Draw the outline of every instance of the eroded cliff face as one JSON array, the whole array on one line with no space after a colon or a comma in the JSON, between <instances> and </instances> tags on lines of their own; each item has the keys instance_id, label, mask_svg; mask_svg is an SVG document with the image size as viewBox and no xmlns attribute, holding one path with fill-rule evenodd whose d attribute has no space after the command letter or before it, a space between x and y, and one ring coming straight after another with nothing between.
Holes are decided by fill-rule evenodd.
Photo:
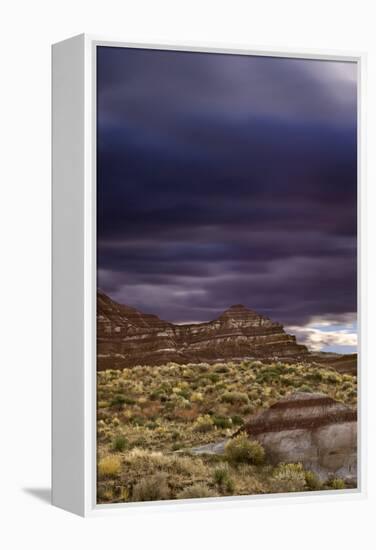
<instances>
[{"instance_id":1,"label":"eroded cliff face","mask_svg":"<svg viewBox=\"0 0 376 550\"><path fill-rule=\"evenodd\" d=\"M305 468L314 471L323 481L332 476L337 476L355 484L357 477L357 411L325 395L298 392L279 401L266 410L262 411L250 418L244 429L250 437L258 440L263 446L267 454L267 460L275 465L281 462L290 463L301 462Z\"/></svg>"},{"instance_id":2,"label":"eroded cliff face","mask_svg":"<svg viewBox=\"0 0 376 550\"><path fill-rule=\"evenodd\" d=\"M307 347L297 344L295 336L287 334L281 325L241 305L232 306L216 319L210 322L197 324L177 325L161 320L157 316L142 313L133 308L118 304L99 291L97 297L97 361L98 369L115 368L138 365L157 365L172 361L179 363L221 360L233 360L249 357L297 357L307 355Z\"/></svg>"}]
</instances>

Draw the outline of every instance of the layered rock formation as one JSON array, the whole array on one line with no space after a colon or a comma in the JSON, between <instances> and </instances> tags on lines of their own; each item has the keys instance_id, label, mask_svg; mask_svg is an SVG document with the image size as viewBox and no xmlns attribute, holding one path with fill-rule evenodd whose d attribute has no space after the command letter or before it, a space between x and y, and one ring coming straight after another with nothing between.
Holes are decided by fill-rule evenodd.
<instances>
[{"instance_id":1,"label":"layered rock formation","mask_svg":"<svg viewBox=\"0 0 376 550\"><path fill-rule=\"evenodd\" d=\"M279 401L268 409L254 415L243 429L253 438L258 440L263 446L267 454L268 461L275 464L282 462L301 462L305 468L316 472L321 479L326 479L331 476L338 476L355 484L357 477L357 412L325 395L306 393L295 393Z\"/></svg>"},{"instance_id":2,"label":"layered rock formation","mask_svg":"<svg viewBox=\"0 0 376 550\"><path fill-rule=\"evenodd\" d=\"M153 315L141 313L135 309L115 302L99 290L97 297L97 361L98 369L115 368L138 365L157 365L172 361L181 363L222 360L234 360L249 357L296 357L305 356L308 352L305 346L297 344L295 336L287 334L281 325L241 305L232 306L216 319L206 323L181 325L177 325L164 321Z\"/></svg>"}]
</instances>

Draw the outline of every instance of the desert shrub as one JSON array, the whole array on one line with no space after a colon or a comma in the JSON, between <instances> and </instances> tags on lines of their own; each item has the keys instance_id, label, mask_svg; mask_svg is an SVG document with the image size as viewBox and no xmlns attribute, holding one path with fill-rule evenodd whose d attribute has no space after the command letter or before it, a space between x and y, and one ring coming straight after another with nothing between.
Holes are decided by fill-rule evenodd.
<instances>
[{"instance_id":1,"label":"desert shrub","mask_svg":"<svg viewBox=\"0 0 376 550\"><path fill-rule=\"evenodd\" d=\"M234 480L231 476L231 472L226 464L223 464L214 469L213 476L213 481L218 488L221 494L234 494L235 490L235 484Z\"/></svg>"},{"instance_id":2,"label":"desert shrub","mask_svg":"<svg viewBox=\"0 0 376 550\"><path fill-rule=\"evenodd\" d=\"M131 444L132 448L141 448L146 446L148 442L148 441L145 436L141 435L140 436L133 440Z\"/></svg>"},{"instance_id":3,"label":"desert shrub","mask_svg":"<svg viewBox=\"0 0 376 550\"><path fill-rule=\"evenodd\" d=\"M190 398L190 391L187 389L182 389L180 393L180 396L185 399L186 399L186 400Z\"/></svg>"},{"instance_id":4,"label":"desert shrub","mask_svg":"<svg viewBox=\"0 0 376 550\"><path fill-rule=\"evenodd\" d=\"M122 435L119 435L115 436L112 442L112 450L116 452L123 452L127 446L128 442L126 438Z\"/></svg>"},{"instance_id":5,"label":"desert shrub","mask_svg":"<svg viewBox=\"0 0 376 550\"><path fill-rule=\"evenodd\" d=\"M202 402L203 400L203 394L199 392L194 392L193 394L192 392L191 398L190 398L192 402Z\"/></svg>"},{"instance_id":6,"label":"desert shrub","mask_svg":"<svg viewBox=\"0 0 376 550\"><path fill-rule=\"evenodd\" d=\"M210 368L208 364L206 363L200 363L195 365L189 362L188 367L194 366L196 370L198 370L201 372L207 372Z\"/></svg>"},{"instance_id":7,"label":"desert shrub","mask_svg":"<svg viewBox=\"0 0 376 550\"><path fill-rule=\"evenodd\" d=\"M226 464L222 464L222 465L214 469L213 476L213 481L218 485L222 486L229 478L229 469L227 465Z\"/></svg>"},{"instance_id":8,"label":"desert shrub","mask_svg":"<svg viewBox=\"0 0 376 550\"><path fill-rule=\"evenodd\" d=\"M257 400L260 394L260 388L258 387L254 387L256 388L252 388L248 395L250 400L252 401Z\"/></svg>"},{"instance_id":9,"label":"desert shrub","mask_svg":"<svg viewBox=\"0 0 376 550\"><path fill-rule=\"evenodd\" d=\"M165 396L165 394L163 390L157 389L151 392L149 396L150 400L157 400L161 398L161 396Z\"/></svg>"},{"instance_id":10,"label":"desert shrub","mask_svg":"<svg viewBox=\"0 0 376 550\"><path fill-rule=\"evenodd\" d=\"M357 397L357 393L356 389L352 388L354 389L347 390L345 394L345 396L347 400L351 400Z\"/></svg>"},{"instance_id":11,"label":"desert shrub","mask_svg":"<svg viewBox=\"0 0 376 550\"><path fill-rule=\"evenodd\" d=\"M239 426L244 424L244 421L242 417L238 415L235 415L231 417L232 423L233 425L237 425Z\"/></svg>"},{"instance_id":12,"label":"desert shrub","mask_svg":"<svg viewBox=\"0 0 376 550\"><path fill-rule=\"evenodd\" d=\"M97 497L99 501L111 501L113 498L113 489L112 485L109 485L105 484L107 485L102 485L98 486L97 493Z\"/></svg>"},{"instance_id":13,"label":"desert shrub","mask_svg":"<svg viewBox=\"0 0 376 550\"><path fill-rule=\"evenodd\" d=\"M329 372L326 376L326 381L332 384L338 383L341 380L340 375L337 374L333 372Z\"/></svg>"},{"instance_id":14,"label":"desert shrub","mask_svg":"<svg viewBox=\"0 0 376 550\"><path fill-rule=\"evenodd\" d=\"M202 483L197 483L188 487L187 487L178 493L176 498L179 499L202 498L206 498L218 496L214 491L207 486Z\"/></svg>"},{"instance_id":15,"label":"desert shrub","mask_svg":"<svg viewBox=\"0 0 376 550\"><path fill-rule=\"evenodd\" d=\"M126 396L122 394L116 394L112 399L110 403L111 406L116 407L122 407L127 404L128 405L132 405L136 403L135 399L129 396Z\"/></svg>"},{"instance_id":16,"label":"desert shrub","mask_svg":"<svg viewBox=\"0 0 376 550\"><path fill-rule=\"evenodd\" d=\"M100 482L97 487L97 494L98 502L113 502L128 501L130 496L126 487L117 483L115 484L111 481L109 482Z\"/></svg>"},{"instance_id":17,"label":"desert shrub","mask_svg":"<svg viewBox=\"0 0 376 550\"><path fill-rule=\"evenodd\" d=\"M316 372L311 372L307 374L305 378L313 382L320 382L323 380L323 376L321 372L319 371L314 371Z\"/></svg>"},{"instance_id":18,"label":"desert shrub","mask_svg":"<svg viewBox=\"0 0 376 550\"><path fill-rule=\"evenodd\" d=\"M239 403L243 403L247 404L249 403L249 399L247 394L242 392L234 391L228 391L230 392L226 392L220 397L223 402L232 404Z\"/></svg>"},{"instance_id":19,"label":"desert shrub","mask_svg":"<svg viewBox=\"0 0 376 550\"><path fill-rule=\"evenodd\" d=\"M145 478L140 481L133 487L132 496L132 501L146 501L165 500L170 498L170 491L168 486L166 474L159 472L152 476Z\"/></svg>"},{"instance_id":20,"label":"desert shrub","mask_svg":"<svg viewBox=\"0 0 376 550\"><path fill-rule=\"evenodd\" d=\"M120 394L117 394L112 398L110 402L110 406L115 407L121 407L126 403L126 399L124 395Z\"/></svg>"},{"instance_id":21,"label":"desert shrub","mask_svg":"<svg viewBox=\"0 0 376 550\"><path fill-rule=\"evenodd\" d=\"M98 477L101 479L111 478L115 477L120 473L121 469L121 460L116 456L107 455L99 460L98 467Z\"/></svg>"},{"instance_id":22,"label":"desert shrub","mask_svg":"<svg viewBox=\"0 0 376 550\"><path fill-rule=\"evenodd\" d=\"M223 464L214 469L213 475L213 479L214 483L218 486L221 491L232 494L235 488L235 483L231 477L229 467L225 464Z\"/></svg>"},{"instance_id":23,"label":"desert shrub","mask_svg":"<svg viewBox=\"0 0 376 550\"><path fill-rule=\"evenodd\" d=\"M109 402L105 400L100 400L102 401L98 401L98 409L105 408L109 407L110 405L110 403Z\"/></svg>"},{"instance_id":24,"label":"desert shrub","mask_svg":"<svg viewBox=\"0 0 376 550\"><path fill-rule=\"evenodd\" d=\"M193 431L204 433L209 431L212 430L213 426L214 426L213 421L209 415L205 415L203 416L199 416L193 426Z\"/></svg>"},{"instance_id":25,"label":"desert shrub","mask_svg":"<svg viewBox=\"0 0 376 550\"><path fill-rule=\"evenodd\" d=\"M258 465L263 463L265 458L265 451L261 444L254 440L252 440L245 434L240 434L227 442L225 449L225 458L230 462L235 464L240 463L246 463Z\"/></svg>"},{"instance_id":26,"label":"desert shrub","mask_svg":"<svg viewBox=\"0 0 376 550\"><path fill-rule=\"evenodd\" d=\"M313 391L310 386L306 385L308 384L302 384L298 389L299 392L310 393L314 392Z\"/></svg>"},{"instance_id":27,"label":"desert shrub","mask_svg":"<svg viewBox=\"0 0 376 550\"><path fill-rule=\"evenodd\" d=\"M123 486L116 485L113 489L113 496L117 502L122 501L128 501L129 499L129 493L127 487Z\"/></svg>"},{"instance_id":28,"label":"desert shrub","mask_svg":"<svg viewBox=\"0 0 376 550\"><path fill-rule=\"evenodd\" d=\"M139 415L136 415L131 418L132 425L133 424L137 426L142 426L144 425L146 421L144 417Z\"/></svg>"},{"instance_id":29,"label":"desert shrub","mask_svg":"<svg viewBox=\"0 0 376 550\"><path fill-rule=\"evenodd\" d=\"M181 433L177 430L173 430L175 431L172 431L171 435L171 439L174 441L176 441L180 439L181 437Z\"/></svg>"},{"instance_id":30,"label":"desert shrub","mask_svg":"<svg viewBox=\"0 0 376 550\"><path fill-rule=\"evenodd\" d=\"M272 472L273 489L280 492L303 491L306 487L306 478L304 469L302 463L280 463Z\"/></svg>"},{"instance_id":31,"label":"desert shrub","mask_svg":"<svg viewBox=\"0 0 376 550\"><path fill-rule=\"evenodd\" d=\"M321 488L321 484L320 480L316 474L314 472L310 471L306 471L305 474L305 481L308 489L311 490L318 490Z\"/></svg>"},{"instance_id":32,"label":"desert shrub","mask_svg":"<svg viewBox=\"0 0 376 550\"><path fill-rule=\"evenodd\" d=\"M276 367L263 367L261 371L257 374L256 378L256 382L261 384L279 380L281 375L285 372L284 371L282 367L274 366Z\"/></svg>"},{"instance_id":33,"label":"desert shrub","mask_svg":"<svg viewBox=\"0 0 376 550\"><path fill-rule=\"evenodd\" d=\"M343 479L339 478L333 478L329 483L330 488L338 490L345 489L346 487L346 485Z\"/></svg>"},{"instance_id":34,"label":"desert shrub","mask_svg":"<svg viewBox=\"0 0 376 550\"><path fill-rule=\"evenodd\" d=\"M220 416L213 416L212 419L214 426L220 428L220 429L224 429L231 428L232 426L232 422L231 418L224 417Z\"/></svg>"},{"instance_id":35,"label":"desert shrub","mask_svg":"<svg viewBox=\"0 0 376 550\"><path fill-rule=\"evenodd\" d=\"M146 423L146 427L151 430L153 430L158 427L158 426L157 422L153 421L150 421Z\"/></svg>"},{"instance_id":36,"label":"desert shrub","mask_svg":"<svg viewBox=\"0 0 376 550\"><path fill-rule=\"evenodd\" d=\"M220 373L218 374L225 373L229 373L230 371L230 369L224 364L216 364L218 365L214 365L213 371L215 372L213 373Z\"/></svg>"},{"instance_id":37,"label":"desert shrub","mask_svg":"<svg viewBox=\"0 0 376 550\"><path fill-rule=\"evenodd\" d=\"M224 485L224 490L226 493L231 495L234 494L236 485L233 479L229 477L225 482Z\"/></svg>"}]
</instances>

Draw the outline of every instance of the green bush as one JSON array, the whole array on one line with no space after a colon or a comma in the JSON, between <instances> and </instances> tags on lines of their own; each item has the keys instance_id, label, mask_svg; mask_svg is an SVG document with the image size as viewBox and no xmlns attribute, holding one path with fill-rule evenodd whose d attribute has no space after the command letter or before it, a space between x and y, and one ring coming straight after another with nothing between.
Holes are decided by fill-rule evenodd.
<instances>
[{"instance_id":1,"label":"green bush","mask_svg":"<svg viewBox=\"0 0 376 550\"><path fill-rule=\"evenodd\" d=\"M116 452L123 452L126 448L128 443L126 438L125 437L121 435L116 435L118 436L115 436L112 442L112 450Z\"/></svg>"},{"instance_id":2,"label":"green bush","mask_svg":"<svg viewBox=\"0 0 376 550\"><path fill-rule=\"evenodd\" d=\"M242 417L238 415L235 415L231 417L231 418L233 425L236 425L240 426L244 424L244 421Z\"/></svg>"},{"instance_id":3,"label":"green bush","mask_svg":"<svg viewBox=\"0 0 376 550\"><path fill-rule=\"evenodd\" d=\"M126 403L126 399L124 395L120 394L116 394L111 400L110 405L114 407L121 407Z\"/></svg>"},{"instance_id":4,"label":"green bush","mask_svg":"<svg viewBox=\"0 0 376 550\"><path fill-rule=\"evenodd\" d=\"M218 416L213 416L212 419L214 426L215 426L221 429L225 429L230 428L233 426L231 418L224 417Z\"/></svg>"},{"instance_id":5,"label":"green bush","mask_svg":"<svg viewBox=\"0 0 376 550\"><path fill-rule=\"evenodd\" d=\"M265 459L265 451L261 444L254 440L252 440L245 434L240 434L227 442L225 449L225 458L230 462L235 464L240 463L245 463L258 465L263 463Z\"/></svg>"},{"instance_id":6,"label":"green bush","mask_svg":"<svg viewBox=\"0 0 376 550\"><path fill-rule=\"evenodd\" d=\"M154 421L150 421L146 423L146 427L151 430L153 430L158 427L158 424Z\"/></svg>"},{"instance_id":7,"label":"green bush","mask_svg":"<svg viewBox=\"0 0 376 550\"><path fill-rule=\"evenodd\" d=\"M157 473L150 477L143 479L136 484L133 488L132 496L132 500L136 502L143 501L148 501L165 500L170 498L170 491L167 483L167 479L166 474L161 473Z\"/></svg>"},{"instance_id":8,"label":"green bush","mask_svg":"<svg viewBox=\"0 0 376 550\"><path fill-rule=\"evenodd\" d=\"M229 471L228 467L224 464L216 468L215 469L213 473L213 480L217 485L222 486L227 482L230 476L229 475Z\"/></svg>"},{"instance_id":9,"label":"green bush","mask_svg":"<svg viewBox=\"0 0 376 550\"><path fill-rule=\"evenodd\" d=\"M123 395L124 394L116 394L112 399L110 403L111 406L117 407L121 407L125 405L125 404L130 405L132 405L136 403L135 399L131 397Z\"/></svg>"}]
</instances>

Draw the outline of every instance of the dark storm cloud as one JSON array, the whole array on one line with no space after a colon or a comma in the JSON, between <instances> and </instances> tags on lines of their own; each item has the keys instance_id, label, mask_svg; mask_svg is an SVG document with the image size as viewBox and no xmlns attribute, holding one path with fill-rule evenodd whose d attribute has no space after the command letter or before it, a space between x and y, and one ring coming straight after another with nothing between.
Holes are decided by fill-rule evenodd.
<instances>
[{"instance_id":1,"label":"dark storm cloud","mask_svg":"<svg viewBox=\"0 0 376 550\"><path fill-rule=\"evenodd\" d=\"M303 324L313 316L338 315L356 310L356 82L354 65L347 63L176 52L161 52L100 47L98 56L98 285L118 300L177 322L208 320L233 303L243 303L286 323Z\"/></svg>"}]
</instances>

